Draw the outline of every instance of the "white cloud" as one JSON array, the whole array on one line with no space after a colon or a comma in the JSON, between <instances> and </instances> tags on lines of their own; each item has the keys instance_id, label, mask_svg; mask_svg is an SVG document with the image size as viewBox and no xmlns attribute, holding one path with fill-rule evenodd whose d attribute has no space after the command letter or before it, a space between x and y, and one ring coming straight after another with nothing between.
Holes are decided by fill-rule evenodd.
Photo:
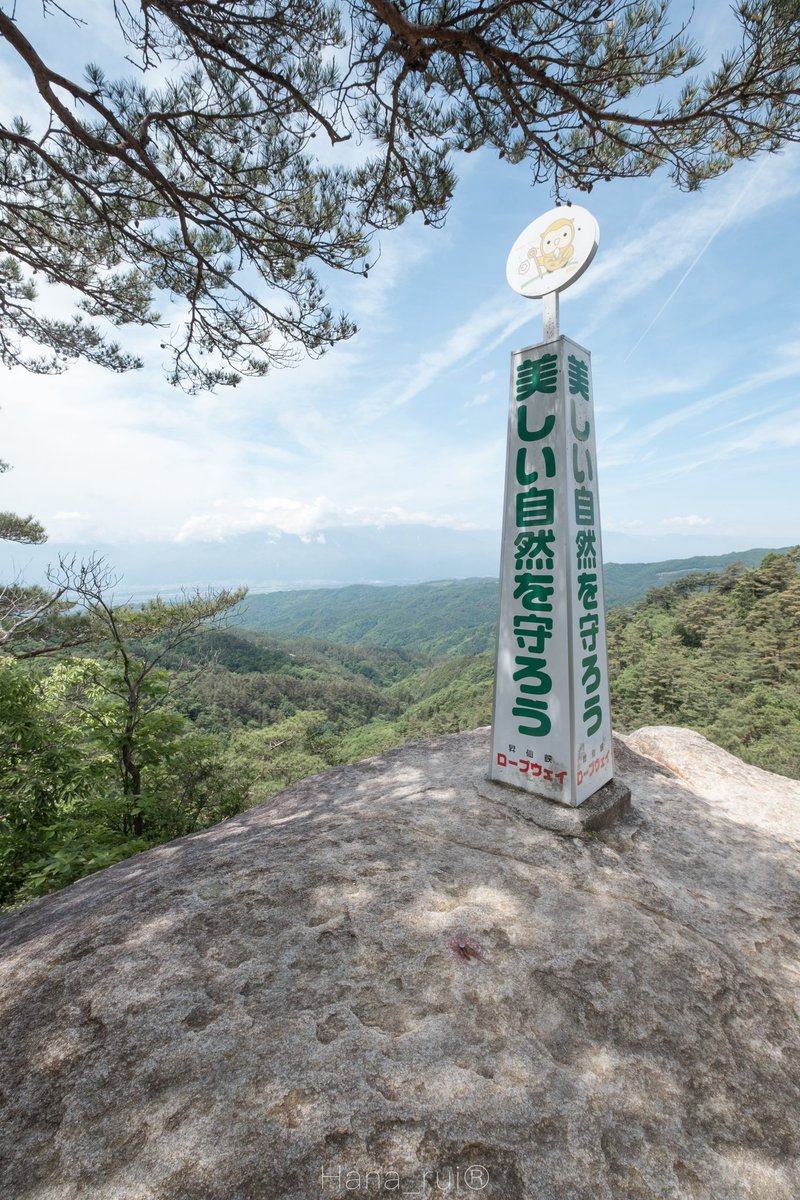
<instances>
[{"instance_id":1,"label":"white cloud","mask_svg":"<svg viewBox=\"0 0 800 1200\"><path fill-rule=\"evenodd\" d=\"M95 522L91 514L75 511L57 511L51 516L47 516L45 524L48 536L51 540L62 541L82 541L86 534L94 530Z\"/></svg>"},{"instance_id":2,"label":"white cloud","mask_svg":"<svg viewBox=\"0 0 800 1200\"><path fill-rule=\"evenodd\" d=\"M518 306L514 301L504 303L488 302L482 304L465 318L444 338L439 338L436 348L423 352L405 372L407 383L395 396L393 388L388 404L392 407L406 404L426 390L447 371L452 371L464 361L469 355L486 346L486 341L504 327L517 311ZM387 406L387 398L381 397L379 411L384 412Z\"/></svg>"},{"instance_id":3,"label":"white cloud","mask_svg":"<svg viewBox=\"0 0 800 1200\"><path fill-rule=\"evenodd\" d=\"M1 455L17 468L2 479L2 507L35 512L55 539L79 541L133 539L220 540L248 530L318 540L332 527L410 523L468 528L494 528L502 510L507 354L511 341L537 341L540 306L511 295L498 272L500 219L470 230L471 256L456 235L467 221L457 213L444 233L408 226L386 237L383 258L367 279L331 275L331 300L364 322L361 334L326 357L213 396L188 398L163 384L158 331L125 330L125 344L141 352L149 366L124 379L81 366L62 379L32 380L18 372L5 386ZM757 164L743 164L698 196L685 198L654 183L620 184L597 200L601 207L621 196L615 227L590 272L563 296L567 314L586 318L578 340L595 347L601 492L621 517L603 524L630 537L645 527L663 539L716 534L724 517L706 518L709 491L658 486L667 476L717 458L737 456L737 473L774 453L800 442L800 426L788 407L800 369L800 348L778 348L793 314L792 199L800 188L797 153L766 159L759 178L727 220L735 228L768 207L789 200L775 216L774 253L758 267L758 281L777 279L772 329L746 297L724 293L720 314L678 314L677 302L665 317L686 331L661 356L635 355L626 374L619 361L730 210ZM715 242L701 266L711 277L730 249L744 284L753 277L744 234ZM513 204L517 182L504 183ZM596 326L603 332L590 342L585 334Z\"/></svg>"},{"instance_id":4,"label":"white cloud","mask_svg":"<svg viewBox=\"0 0 800 1200\"><path fill-rule=\"evenodd\" d=\"M476 527L452 515L410 510L396 505L387 507L341 506L324 496L320 496L308 503L283 497L246 500L234 505L220 503L214 512L200 514L184 522L175 539L179 542L196 541L221 541L238 534L257 531L266 531L299 535L303 541L325 542L321 530L344 526L377 527L388 525L423 525L456 529L470 529Z\"/></svg>"},{"instance_id":5,"label":"white cloud","mask_svg":"<svg viewBox=\"0 0 800 1200\"><path fill-rule=\"evenodd\" d=\"M489 402L492 397L492 393L488 392L483 392L477 394L463 405L465 409L469 409L479 407Z\"/></svg>"},{"instance_id":6,"label":"white cloud","mask_svg":"<svg viewBox=\"0 0 800 1200\"><path fill-rule=\"evenodd\" d=\"M632 519L628 520L603 517L603 528L610 532L627 532L643 528L644 522L639 519Z\"/></svg>"},{"instance_id":7,"label":"white cloud","mask_svg":"<svg viewBox=\"0 0 800 1200\"><path fill-rule=\"evenodd\" d=\"M649 443L658 442L665 433L677 426L698 417L723 404L743 396L763 396L766 388L777 383L782 383L800 376L800 342L792 342L767 348L761 347L758 360L772 364L743 376L733 385L711 393L692 403L676 409L642 426L628 437L615 440L608 447L609 453L605 464L616 466L642 462L646 459L645 448ZM678 467L669 468L660 475L688 470L695 466L741 450L752 450L756 446L749 432L747 437L728 442L724 451L717 444L711 455L705 454L691 463L684 462ZM781 438L789 438L793 430L789 429L781 432ZM763 406L761 411L752 413L754 419L763 414Z\"/></svg>"},{"instance_id":8,"label":"white cloud","mask_svg":"<svg viewBox=\"0 0 800 1200\"><path fill-rule=\"evenodd\" d=\"M691 514L684 516L674 516L661 519L660 524L667 527L674 528L693 528L707 526L713 523L713 518L702 516L695 514Z\"/></svg>"},{"instance_id":9,"label":"white cloud","mask_svg":"<svg viewBox=\"0 0 800 1200\"><path fill-rule=\"evenodd\" d=\"M755 164L744 164L695 200L693 209L681 207L634 237L610 247L584 276L562 295L562 304L570 304L585 294L602 293L602 303L594 306L595 315L576 339L584 343L593 329L624 303L649 290L674 271L695 263L724 226L740 225L772 206L777 206L800 192L800 173L797 169L798 155L792 147L779 157L765 158ZM398 392L394 383L389 404L404 405L432 386L447 371L451 371L467 360L477 362L538 316L540 305L524 304L500 290L461 320L448 335L439 336L436 348L422 352L405 373L407 384ZM680 380L675 386L661 385L664 392L688 390L688 381ZM385 411L387 400L383 395L374 411ZM759 188L750 187L758 173L761 177ZM482 378L493 378L497 371L491 371Z\"/></svg>"},{"instance_id":10,"label":"white cloud","mask_svg":"<svg viewBox=\"0 0 800 1200\"><path fill-rule=\"evenodd\" d=\"M798 151L790 146L782 155L762 156L761 161L740 164L727 176L698 196L692 196L692 206L680 204L669 215L635 236L606 250L587 273L563 295L563 302L572 302L587 292L602 291L604 301L578 340L582 341L614 309L653 287L667 275L697 261L724 226L733 227L746 223L764 211L779 206L800 193L800 174L798 170ZM666 305L659 310L652 300L649 306L659 314ZM751 187L757 176L759 187Z\"/></svg>"},{"instance_id":11,"label":"white cloud","mask_svg":"<svg viewBox=\"0 0 800 1200\"><path fill-rule=\"evenodd\" d=\"M798 403L791 407L774 406L730 424L734 425L748 423L747 433L743 436L712 443L708 452L658 473L663 478L686 473L730 458L742 457L752 460L757 452L766 450L787 451L800 446L800 425L798 421ZM782 410L766 419L762 419L766 413L774 413L778 407Z\"/></svg>"}]
</instances>

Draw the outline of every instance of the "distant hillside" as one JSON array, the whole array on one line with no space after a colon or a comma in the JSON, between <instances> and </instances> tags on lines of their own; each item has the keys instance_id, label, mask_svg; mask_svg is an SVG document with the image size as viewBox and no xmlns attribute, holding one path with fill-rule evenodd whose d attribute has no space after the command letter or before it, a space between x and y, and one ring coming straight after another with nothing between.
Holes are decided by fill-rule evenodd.
<instances>
[{"instance_id":1,"label":"distant hillside","mask_svg":"<svg viewBox=\"0 0 800 1200\"><path fill-rule=\"evenodd\" d=\"M630 603L643 598L650 588L666 586L675 579L696 572L721 571L733 563L740 562L749 568L757 567L768 553L785 553L788 547L777 549L758 548L714 556L697 556L686 559L676 559L653 563L606 563L604 567L605 592L607 606L611 608Z\"/></svg>"},{"instance_id":2,"label":"distant hillside","mask_svg":"<svg viewBox=\"0 0 800 1200\"><path fill-rule=\"evenodd\" d=\"M282 592L249 596L234 620L244 628L292 637L312 637L352 644L363 643L393 648L408 647L432 657L481 653L493 645L498 603L498 582L492 579L465 579L401 586L354 585L343 588Z\"/></svg>"},{"instance_id":3,"label":"distant hillside","mask_svg":"<svg viewBox=\"0 0 800 1200\"><path fill-rule=\"evenodd\" d=\"M313 637L352 645L357 643L394 648L409 648L432 657L477 654L493 648L498 606L498 583L495 579L477 578L398 586L361 585L250 595L234 619L243 628L290 637ZM648 590L694 572L720 571L735 561L750 567L758 566L769 550L758 548L724 555L699 557L655 563L606 564L604 573L607 604L613 608L643 598Z\"/></svg>"},{"instance_id":4,"label":"distant hillside","mask_svg":"<svg viewBox=\"0 0 800 1200\"><path fill-rule=\"evenodd\" d=\"M303 633L299 638L242 628L201 631L177 647L131 639L125 662L99 651L31 663L0 654L0 909L25 902L140 851L209 826L263 801L297 780L439 733L454 733L487 724L491 718L494 653L474 651L492 641L497 584L481 579L398 588L353 588L259 597ZM656 564L638 578L640 591L654 572L669 580L630 606L618 606L609 613L609 671L614 728L623 732L650 725L687 726L754 765L800 779L800 547L786 554L767 553L756 569L733 565L726 570L686 570L686 564ZM124 667L141 653L158 666L139 688L133 710ZM142 792L125 792L119 767L124 750L140 768ZM323 626L332 632L327 640L308 635ZM720 566L719 560L693 559L691 565ZM336 640L345 629L356 645Z\"/></svg>"}]
</instances>

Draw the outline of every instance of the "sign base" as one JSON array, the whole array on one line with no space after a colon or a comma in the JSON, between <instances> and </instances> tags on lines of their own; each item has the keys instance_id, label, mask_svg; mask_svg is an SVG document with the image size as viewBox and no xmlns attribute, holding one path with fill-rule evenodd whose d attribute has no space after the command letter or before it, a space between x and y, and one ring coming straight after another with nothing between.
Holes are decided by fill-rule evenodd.
<instances>
[{"instance_id":1,"label":"sign base","mask_svg":"<svg viewBox=\"0 0 800 1200\"><path fill-rule=\"evenodd\" d=\"M579 807L571 807L534 794L521 794L519 789L483 778L476 785L479 795L512 810L538 826L562 836L580 836L605 829L623 820L631 809L631 788L617 780L612 780L604 785Z\"/></svg>"}]
</instances>

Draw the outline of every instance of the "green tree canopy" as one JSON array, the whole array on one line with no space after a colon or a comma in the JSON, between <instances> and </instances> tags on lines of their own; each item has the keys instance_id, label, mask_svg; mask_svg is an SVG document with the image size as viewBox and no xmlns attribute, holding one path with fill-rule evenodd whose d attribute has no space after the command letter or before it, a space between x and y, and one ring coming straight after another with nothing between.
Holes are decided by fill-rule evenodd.
<instances>
[{"instance_id":1,"label":"green tree canopy","mask_svg":"<svg viewBox=\"0 0 800 1200\"><path fill-rule=\"evenodd\" d=\"M615 729L629 730L642 725L668 723L692 727L750 763L797 778L800 767L800 550L793 548L785 553L768 553L756 569L730 568L718 575L697 574L648 592L644 600L627 608L613 609L608 616L609 664Z\"/></svg>"},{"instance_id":2,"label":"green tree canopy","mask_svg":"<svg viewBox=\"0 0 800 1200\"><path fill-rule=\"evenodd\" d=\"M433 225L444 220L454 185L450 152L490 146L512 161L528 161L536 182L589 191L598 180L647 175L664 164L680 187L692 189L738 160L798 138L800 7L796 0L744 0L737 8L740 44L704 76L698 69L702 55L683 30L670 29L668 0L568 0L558 4L508 0L290 0L107 0L98 7L98 21L114 12L134 76L114 79L100 63L87 65L83 79L67 77L31 39L25 6L1 0L0 43L29 76L31 108L0 128L0 356L4 363L52 373L81 356L121 371L139 362L106 337L96 319L157 326L159 296L172 295L184 304L187 316L170 344L172 382L191 389L213 387L293 361L302 349L315 356L354 331L349 318L332 314L319 278L320 267L366 272L373 232L398 226L413 211ZM77 290L77 309L70 320L49 318L36 303L36 276ZM91 45L92 30L69 14L69 0L41 0L46 17ZM363 142L363 155L339 159L334 148L347 139Z\"/></svg>"}]
</instances>

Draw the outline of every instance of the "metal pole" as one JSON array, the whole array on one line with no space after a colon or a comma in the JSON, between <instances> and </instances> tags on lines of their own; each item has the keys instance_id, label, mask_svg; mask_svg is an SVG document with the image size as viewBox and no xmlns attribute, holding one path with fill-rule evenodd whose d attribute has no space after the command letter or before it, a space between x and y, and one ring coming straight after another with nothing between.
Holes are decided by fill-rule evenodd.
<instances>
[{"instance_id":1,"label":"metal pole","mask_svg":"<svg viewBox=\"0 0 800 1200\"><path fill-rule=\"evenodd\" d=\"M543 295L543 342L550 342L556 340L559 336L559 292L551 292Z\"/></svg>"}]
</instances>

